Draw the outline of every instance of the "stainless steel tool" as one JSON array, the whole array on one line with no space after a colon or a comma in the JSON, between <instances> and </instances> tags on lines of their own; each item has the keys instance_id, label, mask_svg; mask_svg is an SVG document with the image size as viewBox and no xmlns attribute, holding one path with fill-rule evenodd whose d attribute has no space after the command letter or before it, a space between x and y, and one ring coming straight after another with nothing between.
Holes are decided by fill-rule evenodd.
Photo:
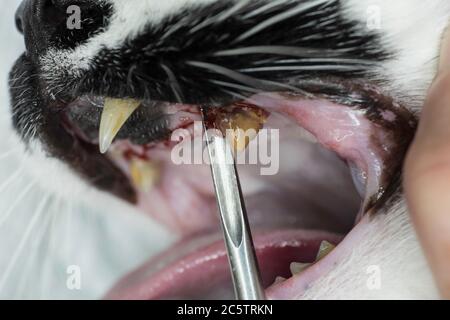
<instances>
[{"instance_id":1,"label":"stainless steel tool","mask_svg":"<svg viewBox=\"0 0 450 320\"><path fill-rule=\"evenodd\" d=\"M261 300L265 299L264 290L261 283L261 279L250 229L248 222L246 210L232 149L223 134L212 134L205 124L207 116L207 110L202 107L202 113L206 139L210 160L210 164L222 225L236 298L239 300Z\"/></svg>"}]
</instances>

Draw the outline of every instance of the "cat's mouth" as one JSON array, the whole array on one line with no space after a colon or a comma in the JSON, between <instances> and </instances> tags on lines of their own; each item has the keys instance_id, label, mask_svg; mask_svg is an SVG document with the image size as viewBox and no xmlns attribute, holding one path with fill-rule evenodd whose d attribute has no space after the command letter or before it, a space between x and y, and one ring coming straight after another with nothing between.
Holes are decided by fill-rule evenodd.
<instances>
[{"instance_id":1,"label":"cat's mouth","mask_svg":"<svg viewBox=\"0 0 450 320\"><path fill-rule=\"evenodd\" d=\"M243 141L234 135L230 141L243 154L248 153L252 145L256 151L256 163L238 165L265 287L270 298L299 298L316 279L333 268L334 264L348 255L370 221L371 214L382 211L382 207L397 189L403 156L413 135L416 124L413 115L368 85L352 85L348 99L342 98L342 86L334 93L308 95L282 92L260 93L216 108L212 120L216 126L237 129L253 129L257 134ZM220 236L217 209L208 165L195 156L205 145L192 143L202 137L199 106L174 104L125 98L116 99L83 95L65 107L61 117L65 130L82 144L97 147L111 163L123 173L135 194L135 205L180 235L180 242L125 278L108 294L108 298L156 299L171 298L232 298L232 290L225 250ZM265 134L269 136L269 146L261 146L261 138ZM191 156L186 156L186 150L191 150Z\"/></svg>"}]
</instances>

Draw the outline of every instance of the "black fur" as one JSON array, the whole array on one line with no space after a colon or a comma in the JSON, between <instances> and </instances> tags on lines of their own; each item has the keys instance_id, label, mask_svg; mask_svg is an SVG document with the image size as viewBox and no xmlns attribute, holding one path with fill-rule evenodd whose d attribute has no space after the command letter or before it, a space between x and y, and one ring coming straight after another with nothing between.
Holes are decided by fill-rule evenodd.
<instances>
[{"instance_id":1,"label":"black fur","mask_svg":"<svg viewBox=\"0 0 450 320\"><path fill-rule=\"evenodd\" d=\"M249 95L247 91L218 85L215 81L230 82L238 85L249 86L257 90L286 90L286 84L295 87L304 79L326 76L334 76L348 79L367 76L375 64L385 59L390 55L383 48L376 33L370 31L362 24L344 18L339 0L333 0L300 13L273 25L240 42L235 42L245 31L277 15L294 10L299 4L311 2L307 0L287 3L277 6L268 11L250 18L244 17L263 6L266 2L254 1L223 21L217 21L217 17L231 8L232 4L227 1L220 1L208 6L185 10L155 25L150 23L145 32L133 39L126 39L121 49L104 49L95 57L90 71L75 78L66 77L58 80L56 95L62 91L78 95L85 93L120 97L127 96L174 102L181 102L197 104L210 103L218 103L235 98L229 91L242 95ZM275 54L253 54L237 56L215 56L216 52L250 46L276 46L308 48L312 49L312 53L297 57L292 57ZM348 70L332 70L325 68L321 71L304 70L298 71L270 71L252 72L249 68L306 66L342 66L343 62L330 62L326 60L332 58L356 59L372 62L368 64L348 62ZM218 73L191 65L192 61L214 64L252 78L255 81L240 82ZM194 32L191 31L208 21L212 22ZM170 36L163 38L167 32L171 32ZM181 26L172 32L174 26ZM277 82L279 86L268 82Z\"/></svg>"},{"instance_id":2,"label":"black fur","mask_svg":"<svg viewBox=\"0 0 450 320\"><path fill-rule=\"evenodd\" d=\"M26 142L33 138L37 138L42 142L43 146L50 155L59 159L67 164L77 173L88 182L101 190L107 191L127 201L136 202L136 195L128 179L109 159L98 152L98 147L82 141L71 135L64 127L61 107L55 104L49 106L46 99L41 97L43 92L39 92L39 78L32 63L23 55L17 62L11 73L10 84L13 118L13 123Z\"/></svg>"}]
</instances>

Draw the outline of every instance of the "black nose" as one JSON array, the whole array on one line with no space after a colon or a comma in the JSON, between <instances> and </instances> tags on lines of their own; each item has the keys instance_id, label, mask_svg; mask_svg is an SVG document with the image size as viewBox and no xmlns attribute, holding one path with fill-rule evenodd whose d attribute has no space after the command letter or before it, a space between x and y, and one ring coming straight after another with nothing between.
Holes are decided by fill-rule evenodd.
<instances>
[{"instance_id":1,"label":"black nose","mask_svg":"<svg viewBox=\"0 0 450 320\"><path fill-rule=\"evenodd\" d=\"M65 17L64 7L60 6L58 0L22 0L20 5L15 14L15 18L17 29L22 33L24 32L27 25L34 28L42 28L46 29L61 22Z\"/></svg>"},{"instance_id":2,"label":"black nose","mask_svg":"<svg viewBox=\"0 0 450 320\"><path fill-rule=\"evenodd\" d=\"M66 15L63 7L59 6L59 0L23 0L20 5L16 13L15 18L17 28L25 37L25 43L29 52L37 54L42 53L49 44L49 40L56 30L62 26L66 18Z\"/></svg>"},{"instance_id":3,"label":"black nose","mask_svg":"<svg viewBox=\"0 0 450 320\"><path fill-rule=\"evenodd\" d=\"M96 33L103 30L112 13L111 7L104 1L93 0L89 1L71 0L23 0L16 13L16 23L18 30L24 34L25 42L27 50L32 57L38 57L43 54L51 47L55 49L62 49L73 48L85 41Z\"/></svg>"},{"instance_id":4,"label":"black nose","mask_svg":"<svg viewBox=\"0 0 450 320\"><path fill-rule=\"evenodd\" d=\"M27 1L22 1L16 12L15 16L15 20L16 26L19 32L23 34L23 22L24 8Z\"/></svg>"}]
</instances>

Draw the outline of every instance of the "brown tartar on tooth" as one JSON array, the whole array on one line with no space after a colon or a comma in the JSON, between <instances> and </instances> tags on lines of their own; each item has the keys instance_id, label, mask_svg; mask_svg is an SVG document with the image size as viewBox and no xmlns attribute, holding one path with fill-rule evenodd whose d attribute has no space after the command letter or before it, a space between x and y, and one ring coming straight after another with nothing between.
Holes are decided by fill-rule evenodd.
<instances>
[{"instance_id":1,"label":"brown tartar on tooth","mask_svg":"<svg viewBox=\"0 0 450 320\"><path fill-rule=\"evenodd\" d=\"M229 140L231 146L235 153L245 150L248 145L258 134L263 127L267 120L269 113L262 109L254 105L243 102L239 102L226 107L212 108L207 108L207 117L205 120L206 127L220 130Z\"/></svg>"},{"instance_id":2,"label":"brown tartar on tooth","mask_svg":"<svg viewBox=\"0 0 450 320\"><path fill-rule=\"evenodd\" d=\"M314 264L314 263L319 261L329 254L336 246L325 240L323 241L322 241L318 250L315 261L311 263L306 263L292 262L290 265L290 271L293 276L294 276L303 272L308 268Z\"/></svg>"},{"instance_id":3,"label":"brown tartar on tooth","mask_svg":"<svg viewBox=\"0 0 450 320\"><path fill-rule=\"evenodd\" d=\"M154 162L149 160L145 160L137 158L132 158L130 165L130 173L131 179L135 187L142 192L146 193L150 192L153 188L158 182L160 178L160 168L158 164Z\"/></svg>"},{"instance_id":4,"label":"brown tartar on tooth","mask_svg":"<svg viewBox=\"0 0 450 320\"><path fill-rule=\"evenodd\" d=\"M290 265L290 271L292 275L294 275L298 274L302 272L312 265L312 263L306 263L292 262Z\"/></svg>"},{"instance_id":5,"label":"brown tartar on tooth","mask_svg":"<svg viewBox=\"0 0 450 320\"><path fill-rule=\"evenodd\" d=\"M321 242L316 258L316 261L318 261L322 259L326 256L332 251L333 251L336 246L325 240Z\"/></svg>"}]
</instances>

